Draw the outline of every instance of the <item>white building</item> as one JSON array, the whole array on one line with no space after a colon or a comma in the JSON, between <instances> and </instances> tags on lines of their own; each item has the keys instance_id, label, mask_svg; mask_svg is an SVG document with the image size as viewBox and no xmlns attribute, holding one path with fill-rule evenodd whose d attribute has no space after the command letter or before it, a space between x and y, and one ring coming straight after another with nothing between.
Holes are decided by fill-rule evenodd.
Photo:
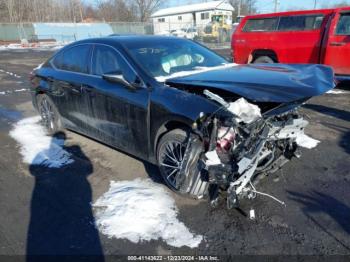
<instances>
[{"instance_id":1,"label":"white building","mask_svg":"<svg viewBox=\"0 0 350 262\"><path fill-rule=\"evenodd\" d=\"M154 31L155 34L160 34L164 32L178 29L191 27L194 26L199 27L203 27L210 22L213 15L222 15L227 16L228 21L232 21L232 13L235 9L230 4L225 1L214 1L196 4L187 5L168 8L159 10L153 14L152 14L151 18L153 19Z\"/></svg>"}]
</instances>

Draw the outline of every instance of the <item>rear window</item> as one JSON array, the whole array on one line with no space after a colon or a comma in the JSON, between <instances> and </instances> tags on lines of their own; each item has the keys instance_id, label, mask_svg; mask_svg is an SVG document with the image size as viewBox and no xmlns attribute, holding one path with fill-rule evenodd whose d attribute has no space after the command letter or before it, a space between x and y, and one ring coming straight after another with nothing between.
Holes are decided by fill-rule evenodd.
<instances>
[{"instance_id":1,"label":"rear window","mask_svg":"<svg viewBox=\"0 0 350 262\"><path fill-rule=\"evenodd\" d=\"M318 29L321 27L324 17L323 15L312 15L308 16L302 15L304 16L288 16L268 18L251 19L247 20L247 21L242 31L248 32L269 31L296 31L313 30Z\"/></svg>"},{"instance_id":2,"label":"rear window","mask_svg":"<svg viewBox=\"0 0 350 262\"><path fill-rule=\"evenodd\" d=\"M54 57L53 64L54 64L56 68L63 70L74 72L84 73L88 73L89 58L90 50L90 46L88 45L80 45L67 49L69 50L64 50Z\"/></svg>"},{"instance_id":3,"label":"rear window","mask_svg":"<svg viewBox=\"0 0 350 262\"><path fill-rule=\"evenodd\" d=\"M278 27L278 31L297 31L312 30L319 29L321 26L324 17L321 15L315 15L311 16L289 16L281 17L279 23Z\"/></svg>"},{"instance_id":4,"label":"rear window","mask_svg":"<svg viewBox=\"0 0 350 262\"><path fill-rule=\"evenodd\" d=\"M253 19L248 19L243 29L243 31L247 32L264 31L275 31L277 26L278 20L277 16L276 18L271 18Z\"/></svg>"}]
</instances>

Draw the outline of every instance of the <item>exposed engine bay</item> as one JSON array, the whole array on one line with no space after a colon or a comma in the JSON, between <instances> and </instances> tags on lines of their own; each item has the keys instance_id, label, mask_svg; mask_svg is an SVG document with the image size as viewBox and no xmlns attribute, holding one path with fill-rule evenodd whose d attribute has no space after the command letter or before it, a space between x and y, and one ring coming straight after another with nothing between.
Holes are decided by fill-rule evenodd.
<instances>
[{"instance_id":1,"label":"exposed engine bay","mask_svg":"<svg viewBox=\"0 0 350 262\"><path fill-rule=\"evenodd\" d=\"M193 124L191 133L177 180L177 186L182 193L186 193L198 198L208 197L214 206L220 196L225 195L228 209L238 207L240 199L246 198L250 199L255 198L257 194L267 195L282 204L285 204L273 196L257 191L255 187L261 178L278 170L293 157L301 157L299 147L304 139L314 140L304 135L304 129L309 123L301 117L295 109L300 103L283 110L271 109L275 112L266 112L262 115L258 106L248 102L243 97L229 103L216 94L208 90L204 90L203 94L210 99L220 104L220 109L230 113L230 117L222 117L216 112L210 115L201 114Z\"/></svg>"}]
</instances>

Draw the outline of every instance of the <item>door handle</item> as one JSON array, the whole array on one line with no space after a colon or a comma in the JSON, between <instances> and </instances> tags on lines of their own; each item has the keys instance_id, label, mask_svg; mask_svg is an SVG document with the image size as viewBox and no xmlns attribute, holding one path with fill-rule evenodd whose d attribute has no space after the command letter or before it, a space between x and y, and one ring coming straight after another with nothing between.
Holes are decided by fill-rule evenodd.
<instances>
[{"instance_id":1,"label":"door handle","mask_svg":"<svg viewBox=\"0 0 350 262\"><path fill-rule=\"evenodd\" d=\"M346 42L331 42L330 45L333 46L342 46L346 45Z\"/></svg>"},{"instance_id":2,"label":"door handle","mask_svg":"<svg viewBox=\"0 0 350 262\"><path fill-rule=\"evenodd\" d=\"M96 95L94 91L94 88L90 86L82 84L81 87L81 89L85 92L89 94L89 96L94 97Z\"/></svg>"}]
</instances>

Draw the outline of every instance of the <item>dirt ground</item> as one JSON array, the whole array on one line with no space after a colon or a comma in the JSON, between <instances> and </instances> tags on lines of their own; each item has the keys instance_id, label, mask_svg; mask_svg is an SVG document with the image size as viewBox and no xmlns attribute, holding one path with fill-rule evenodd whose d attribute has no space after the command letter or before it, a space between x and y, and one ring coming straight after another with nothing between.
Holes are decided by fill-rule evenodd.
<instances>
[{"instance_id":1,"label":"dirt ground","mask_svg":"<svg viewBox=\"0 0 350 262\"><path fill-rule=\"evenodd\" d=\"M278 255L342 255L338 257L331 257L337 261L349 259L350 249L350 88L344 85L344 94L327 94L312 99L302 107L302 111L310 121L307 133L322 142L313 150L304 149L302 159L294 159L274 175L268 177L259 184L258 190L271 194L286 202L286 208L267 198L259 195L254 201L243 202L242 213L235 210L227 210L224 202L214 209L209 206L206 200L199 201L185 198L171 193L179 210L179 218L191 231L204 236L205 240L196 248L174 248L161 241L152 241L135 244L127 240L108 238L98 232L93 226L93 213L89 204L107 191L111 180L130 180L138 177L149 178L157 178L158 173L155 167L116 150L74 133L67 131L67 135L65 148L73 154L76 161L69 171L64 168L54 171L29 168L22 160L16 142L8 134L15 122L24 117L37 114L32 107L28 90L14 91L29 88L28 73L37 65L50 56L52 52L38 51L0 51L0 92L5 92L0 98L0 255L25 255L29 240L41 247L43 254L59 253L59 242L56 250L44 250L45 242L54 240L54 235L59 234L61 239L81 244L78 254L98 254L98 247L102 247L102 255L187 255ZM54 179L42 180L40 175L46 172L60 172ZM252 221L244 213L255 208L256 219ZM50 208L43 210L39 208L50 200ZM46 190L45 183L55 183L51 190ZM79 174L79 179L68 176L67 172ZM219 52L227 56L230 50L223 50Z\"/></svg>"}]
</instances>

